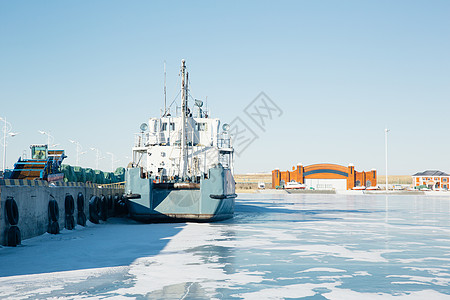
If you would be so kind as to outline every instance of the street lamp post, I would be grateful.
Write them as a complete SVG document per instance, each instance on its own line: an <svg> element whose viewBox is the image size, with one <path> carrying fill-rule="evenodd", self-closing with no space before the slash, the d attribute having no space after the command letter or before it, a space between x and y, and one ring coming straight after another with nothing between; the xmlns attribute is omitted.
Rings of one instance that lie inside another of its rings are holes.
<svg viewBox="0 0 450 300"><path fill-rule="evenodd" d="M111 163L112 171L114 171L114 154L110 152L107 152L108 155L111 155Z"/></svg>
<svg viewBox="0 0 450 300"><path fill-rule="evenodd" d="M76 145L76 165L79 166L79 157L87 152L83 151L85 152L80 151L82 150L82 148L81 144L77 141L71 140L69 139L70 142Z"/></svg>
<svg viewBox="0 0 450 300"><path fill-rule="evenodd" d="M119 160L114 160L114 154L110 152L107 152L108 155L111 155L111 162L112 172L116 171L115 170L114 165L115 163L121 161Z"/></svg>
<svg viewBox="0 0 450 300"><path fill-rule="evenodd" d="M3 160L2 169L4 173L6 166L6 148L7 144L6 140L7 136L13 137L19 133L17 133L11 132L12 128L12 126L10 122L7 122L6 117L4 118L0 117L0 121L2 121L4 122L3 131Z"/></svg>
<svg viewBox="0 0 450 300"><path fill-rule="evenodd" d="M98 171L99 164L99 160L104 158L105 157L101 157L101 153L99 149L92 147L89 149L96 152L96 168Z"/></svg>
<svg viewBox="0 0 450 300"><path fill-rule="evenodd" d="M48 132L42 130L38 130L38 131L40 134L47 135L47 145L49 150L50 146L54 147L57 145L51 145L51 141L53 144L54 140L54 137L50 134L49 130Z"/></svg>
<svg viewBox="0 0 450 300"><path fill-rule="evenodd" d="M385 129L385 168L386 176L385 180L386 184L386 193L388 190L388 133L390 130L386 128Z"/></svg>

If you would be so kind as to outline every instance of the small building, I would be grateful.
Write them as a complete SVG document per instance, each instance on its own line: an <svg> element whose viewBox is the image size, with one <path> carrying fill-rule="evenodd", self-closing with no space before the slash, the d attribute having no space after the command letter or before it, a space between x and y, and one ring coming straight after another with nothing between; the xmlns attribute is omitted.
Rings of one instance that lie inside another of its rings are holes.
<svg viewBox="0 0 450 300"><path fill-rule="evenodd" d="M351 163L348 167L335 164L316 164L305 166L298 164L297 166L292 168L292 171L281 171L278 169L272 170L272 187L274 188L281 185L282 180L286 183L291 181L295 181L299 183L315 189L332 190L350 190L356 187L364 186L369 187L377 186L377 173L375 169L373 169L369 172L357 172Z"/></svg>
<svg viewBox="0 0 450 300"><path fill-rule="evenodd" d="M449 190L449 183L450 175L444 172L437 170L426 170L426 171L416 173L416 174L412 175L412 180L414 188L415 187L425 186L430 189L437 190L435 189L440 189Z"/></svg>

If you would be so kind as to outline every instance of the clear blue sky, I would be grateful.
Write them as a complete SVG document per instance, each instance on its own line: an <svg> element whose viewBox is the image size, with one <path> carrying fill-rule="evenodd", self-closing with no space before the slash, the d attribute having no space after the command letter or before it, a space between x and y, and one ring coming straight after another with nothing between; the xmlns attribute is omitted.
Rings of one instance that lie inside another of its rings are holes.
<svg viewBox="0 0 450 300"><path fill-rule="evenodd" d="M213 116L229 122L242 114L246 106L263 90L283 111L283 115L269 123L265 132L257 131L259 137L236 161L236 172L256 172L269 171L276 167L286 169L299 162L306 164L325 162L343 164L354 163L357 170L369 170L374 167L384 174L384 127L389 127L389 169L391 174L408 174L427 169L438 169L450 172L449 150L450 70L450 1L403 1L191 1L187 2L147 1L0 1L0 116L7 118L20 135L9 139L7 164L10 168L30 143L43 143L47 140L38 130L48 130L68 155L67 163L75 164L75 147L68 139L78 140L88 152L82 156L81 166L95 167L95 153L88 147L97 147L104 153L112 151L125 166L133 143L133 135L149 117L158 116L163 103L163 62L167 62L168 98L173 99L178 92L178 75L180 60L185 57L190 72L191 92L195 98L203 99L207 96ZM100 169L110 170L110 156L100 161Z"/></svg>

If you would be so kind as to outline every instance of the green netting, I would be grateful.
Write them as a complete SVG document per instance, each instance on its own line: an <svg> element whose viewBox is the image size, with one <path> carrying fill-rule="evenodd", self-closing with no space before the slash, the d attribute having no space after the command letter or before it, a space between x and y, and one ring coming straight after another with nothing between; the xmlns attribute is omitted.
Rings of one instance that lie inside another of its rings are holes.
<svg viewBox="0 0 450 300"><path fill-rule="evenodd" d="M114 173L116 180L116 182L123 182L125 179L125 168L121 167L119 167L119 169L118 167Z"/></svg>
<svg viewBox="0 0 450 300"><path fill-rule="evenodd" d="M73 167L73 169L76 175L77 181L78 182L86 182L86 176L85 169L81 168L83 167Z"/></svg>
<svg viewBox="0 0 450 300"><path fill-rule="evenodd" d="M105 179L107 183L113 183L117 182L116 178L113 172L109 172L105 173Z"/></svg>
<svg viewBox="0 0 450 300"><path fill-rule="evenodd" d="M115 172L104 172L100 170L94 170L90 168L83 168L78 166L74 167L67 165L61 165L61 171L64 175L64 182L91 182L99 184L106 184L120 182L124 182L125 172L125 168L117 168Z"/></svg>
<svg viewBox="0 0 450 300"><path fill-rule="evenodd" d="M93 182L94 182L94 170L91 169L91 168L87 168L85 169L86 181Z"/></svg>
<svg viewBox="0 0 450 300"><path fill-rule="evenodd" d="M115 174L113 172L109 173L111 174L111 182L114 183L120 182L117 178Z"/></svg>
<svg viewBox="0 0 450 300"><path fill-rule="evenodd" d="M105 182L104 175L103 171L99 170L94 170L94 181L92 182L99 184L104 184Z"/></svg>
<svg viewBox="0 0 450 300"><path fill-rule="evenodd" d="M74 171L73 167L72 167L69 165L62 165L61 167L61 171L64 175L64 182L77 182L77 176L75 172Z"/></svg>

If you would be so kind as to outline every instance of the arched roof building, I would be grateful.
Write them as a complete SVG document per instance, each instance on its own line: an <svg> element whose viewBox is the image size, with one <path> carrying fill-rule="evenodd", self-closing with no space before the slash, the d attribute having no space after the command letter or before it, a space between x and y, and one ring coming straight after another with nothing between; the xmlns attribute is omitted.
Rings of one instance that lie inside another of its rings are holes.
<svg viewBox="0 0 450 300"><path fill-rule="evenodd" d="M293 181L318 189L324 189L328 190L332 189L337 190L349 190L354 188L363 186L368 187L377 185L377 174L375 168L369 172L357 172L352 164L346 167L341 165L326 163L321 163L305 166L299 164L290 171L281 171L278 169L272 170L272 186L274 187L281 186L282 181L287 182Z"/></svg>

